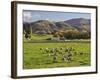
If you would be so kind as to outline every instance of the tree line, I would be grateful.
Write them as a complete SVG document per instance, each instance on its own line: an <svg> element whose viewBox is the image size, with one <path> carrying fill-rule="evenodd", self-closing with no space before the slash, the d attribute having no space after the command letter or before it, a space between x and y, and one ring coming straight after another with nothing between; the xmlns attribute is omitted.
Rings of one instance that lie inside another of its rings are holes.
<svg viewBox="0 0 100 80"><path fill-rule="evenodd" d="M91 37L91 32L84 29L80 30L76 29L64 29L66 30L62 30L56 31L50 34L54 35L52 36L54 37L64 37L66 39L90 39ZM24 28L23 32L25 36L25 38L31 38L31 36L33 32L32 31L32 27L29 27L25 29ZM41 34L40 33L40 35L41 35Z"/></svg>
<svg viewBox="0 0 100 80"><path fill-rule="evenodd" d="M66 30L62 31L62 30L54 33L53 36L56 37L63 37L67 39L90 39L91 35L91 33L89 31L83 30L80 31L76 29L72 30L73 29L69 30Z"/></svg>

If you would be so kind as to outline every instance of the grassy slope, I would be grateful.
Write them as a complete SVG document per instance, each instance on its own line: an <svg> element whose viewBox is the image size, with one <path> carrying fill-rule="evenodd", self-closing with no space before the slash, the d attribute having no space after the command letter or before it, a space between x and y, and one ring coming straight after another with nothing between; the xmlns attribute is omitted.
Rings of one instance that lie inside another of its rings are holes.
<svg viewBox="0 0 100 80"><path fill-rule="evenodd" d="M48 34L44 35L46 34L43 35L33 34L32 36L32 40L44 40L48 38L51 38L53 36L49 34L47 35Z"/></svg>
<svg viewBox="0 0 100 80"><path fill-rule="evenodd" d="M87 43L83 42L85 43L79 42L68 42L64 43L24 43L24 67L23 65L24 69L28 69L41 68L48 68L61 67L65 67L69 66L67 67L72 66L70 67L77 66L84 66L88 65L86 66L90 65L90 52L91 54L90 49L90 43L88 42L89 43L85 42ZM50 48L61 47L67 47L65 48L70 47L76 48L74 49L78 52L82 51L80 52L85 52L85 54L83 56L77 55L73 57L73 61L69 63L67 62L62 62L61 57L61 56L59 53L58 62L54 63L53 62L53 58L52 56L48 57L48 55L46 53L44 54L40 52L39 48L48 48L46 47ZM78 62L81 61L82 61L86 63L87 64L82 65Z"/></svg>

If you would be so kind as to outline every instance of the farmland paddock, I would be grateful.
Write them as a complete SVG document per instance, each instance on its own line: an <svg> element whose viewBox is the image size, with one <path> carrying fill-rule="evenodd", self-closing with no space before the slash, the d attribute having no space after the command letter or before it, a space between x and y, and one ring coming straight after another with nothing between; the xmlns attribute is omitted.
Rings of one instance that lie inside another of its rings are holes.
<svg viewBox="0 0 100 80"><path fill-rule="evenodd" d="M83 42L79 41L67 41L69 42L65 41L67 42L47 42L41 43L43 42L38 43L37 41L37 43L33 42L34 43L30 42L24 42L23 44L24 48L23 52L24 50L24 57L23 55L24 63L23 61L24 66L23 64L24 69L28 69L41 68L48 68L63 67L74 67L78 66L76 67L86 66L90 66L91 64L90 55L91 57L91 51L90 46L91 48L90 41L86 42L85 40L85 42L81 41Z"/></svg>

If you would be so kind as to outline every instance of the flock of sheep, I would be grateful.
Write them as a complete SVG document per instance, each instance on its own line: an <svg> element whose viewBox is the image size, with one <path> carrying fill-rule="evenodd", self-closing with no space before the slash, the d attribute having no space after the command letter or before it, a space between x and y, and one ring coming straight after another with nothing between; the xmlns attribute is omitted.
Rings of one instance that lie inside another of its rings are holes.
<svg viewBox="0 0 100 80"><path fill-rule="evenodd" d="M81 55L81 56L85 53L81 52L76 52L76 51L73 47L67 48L61 47L59 47L55 48L51 49L53 48L40 48L40 52L43 54L47 54L49 58L50 57L52 56L53 60L53 62L57 62L57 61L59 57L57 56L61 55L62 62L66 62L64 61L69 62L71 62L72 61L74 56L77 55Z"/></svg>

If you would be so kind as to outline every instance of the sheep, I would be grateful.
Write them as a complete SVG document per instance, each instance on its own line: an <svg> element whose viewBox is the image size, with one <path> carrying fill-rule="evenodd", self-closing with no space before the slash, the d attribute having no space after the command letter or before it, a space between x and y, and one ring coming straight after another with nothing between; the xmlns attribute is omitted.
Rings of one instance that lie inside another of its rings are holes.
<svg viewBox="0 0 100 80"><path fill-rule="evenodd" d="M53 50L49 49L51 48L46 48L45 51L48 55L50 58L51 54L52 52L53 54Z"/></svg>
<svg viewBox="0 0 100 80"><path fill-rule="evenodd" d="M69 51L66 56L66 60L69 61L73 60L72 59L72 53Z"/></svg>
<svg viewBox="0 0 100 80"><path fill-rule="evenodd" d="M54 48L53 60L53 62L56 62L57 60L57 56L58 52L57 48Z"/></svg>
<svg viewBox="0 0 100 80"><path fill-rule="evenodd" d="M74 53L73 51L74 55L78 55L77 54L76 50Z"/></svg>
<svg viewBox="0 0 100 80"><path fill-rule="evenodd" d="M61 57L60 57L63 63L64 61L68 62L66 61L71 62L72 61L74 56L79 55L83 55L84 53L85 52L80 52L74 51L76 50L72 47L67 48L61 47L57 47L55 48L43 48L45 49L41 48L40 49L41 53L46 53L47 56L51 58L53 58L53 62L57 62L57 60L59 57L58 58L59 54Z"/></svg>
<svg viewBox="0 0 100 80"><path fill-rule="evenodd" d="M65 52L68 52L69 49L67 48L66 47Z"/></svg>
<svg viewBox="0 0 100 80"><path fill-rule="evenodd" d="M54 53L53 52L52 48L51 50L49 50L50 53Z"/></svg>
<svg viewBox="0 0 100 80"><path fill-rule="evenodd" d="M48 53L49 52L49 48L45 48L45 52Z"/></svg>
<svg viewBox="0 0 100 80"><path fill-rule="evenodd" d="M66 58L64 54L62 54L62 60L63 62L66 61Z"/></svg>
<svg viewBox="0 0 100 80"><path fill-rule="evenodd" d="M61 46L60 50L64 50L63 46L62 48Z"/></svg>
<svg viewBox="0 0 100 80"><path fill-rule="evenodd" d="M41 53L44 53L44 49L42 48L40 48Z"/></svg>
<svg viewBox="0 0 100 80"><path fill-rule="evenodd" d="M82 55L85 53L81 52L78 54Z"/></svg>

